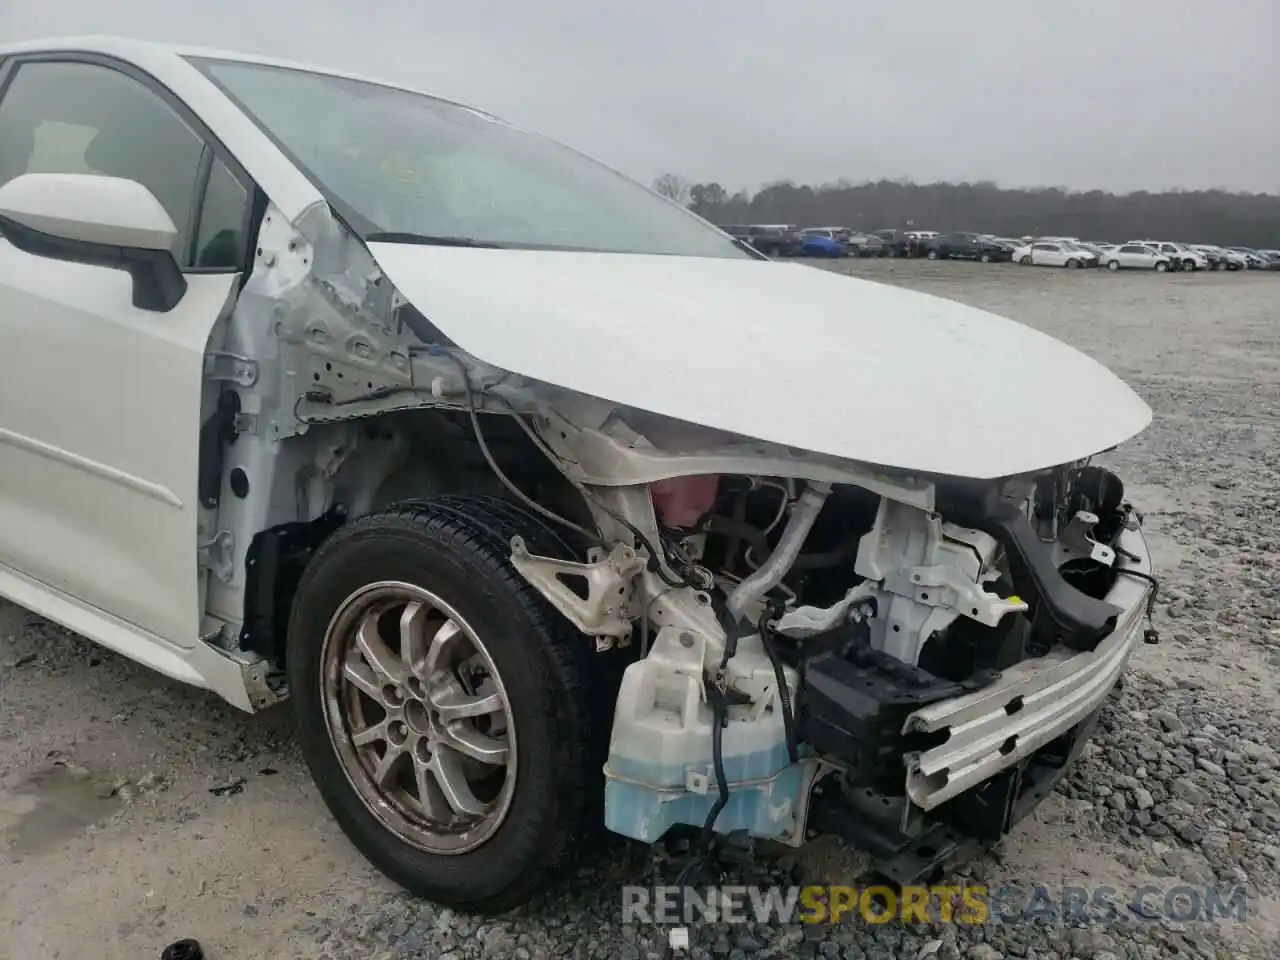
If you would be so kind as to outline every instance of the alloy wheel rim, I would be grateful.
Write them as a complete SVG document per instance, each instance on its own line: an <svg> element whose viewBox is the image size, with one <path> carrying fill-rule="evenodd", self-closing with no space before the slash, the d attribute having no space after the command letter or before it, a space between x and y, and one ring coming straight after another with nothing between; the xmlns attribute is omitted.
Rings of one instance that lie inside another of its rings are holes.
<svg viewBox="0 0 1280 960"><path fill-rule="evenodd" d="M321 686L327 732L348 780L369 812L402 841L432 854L453 855L469 852L490 839L508 815L516 780L516 730L505 687L486 647L467 621L439 597L413 584L384 581L367 585L347 598L332 618L323 640Z"/></svg>

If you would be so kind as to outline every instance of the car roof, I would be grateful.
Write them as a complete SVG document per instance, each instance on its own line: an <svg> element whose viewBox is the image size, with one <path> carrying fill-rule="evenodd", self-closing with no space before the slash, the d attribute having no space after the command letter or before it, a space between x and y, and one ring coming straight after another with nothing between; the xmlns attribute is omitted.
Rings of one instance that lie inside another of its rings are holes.
<svg viewBox="0 0 1280 960"><path fill-rule="evenodd" d="M442 99L428 92L391 81L342 71L318 65L291 61L250 53L127 38L109 35L80 36L45 38L0 45L0 57L29 53L64 52L91 53L114 57L142 66L159 59L178 61L189 67L188 57L228 60L249 64L302 71L338 78L352 80Z"/></svg>

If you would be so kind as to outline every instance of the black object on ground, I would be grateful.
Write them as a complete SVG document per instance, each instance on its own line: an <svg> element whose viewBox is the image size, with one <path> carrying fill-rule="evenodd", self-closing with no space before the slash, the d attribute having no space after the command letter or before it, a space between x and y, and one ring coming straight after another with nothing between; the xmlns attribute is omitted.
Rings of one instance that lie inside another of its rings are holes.
<svg viewBox="0 0 1280 960"><path fill-rule="evenodd" d="M204 960L205 955L199 941L189 938L176 941L165 947L161 955L161 960Z"/></svg>

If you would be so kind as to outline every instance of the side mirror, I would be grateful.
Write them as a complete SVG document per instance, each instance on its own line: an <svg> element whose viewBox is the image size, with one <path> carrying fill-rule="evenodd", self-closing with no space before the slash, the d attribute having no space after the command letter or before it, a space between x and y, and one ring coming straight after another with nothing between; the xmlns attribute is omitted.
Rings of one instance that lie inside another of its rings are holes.
<svg viewBox="0 0 1280 960"><path fill-rule="evenodd" d="M187 290L187 282L171 252L179 232L158 199L142 184L123 178L77 174L23 174L0 186L0 233L16 247L31 255L126 270L133 280L133 306L143 309L166 313L180 302Z"/></svg>

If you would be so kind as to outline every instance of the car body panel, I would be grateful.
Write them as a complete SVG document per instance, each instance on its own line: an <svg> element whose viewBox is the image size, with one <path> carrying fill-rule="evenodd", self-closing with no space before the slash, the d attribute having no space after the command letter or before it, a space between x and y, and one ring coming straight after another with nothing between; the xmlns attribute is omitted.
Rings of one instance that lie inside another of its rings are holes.
<svg viewBox="0 0 1280 960"><path fill-rule="evenodd" d="M483 361L557 386L696 424L822 454L913 471L990 478L1051 466L1096 453L1136 434L1150 422L1151 410L1126 384L1087 356L1025 325L945 299L798 265L712 259L510 250L481 250L373 243L370 250L393 284L444 334Z"/></svg>
<svg viewBox="0 0 1280 960"><path fill-rule="evenodd" d="M165 314L132 306L129 275L124 271L33 256L0 239L0 341L23 346L0 354L0 475L6 479L0 487L0 562L150 632L188 646L196 642L200 604L195 546L198 539L196 490L205 348L212 328L230 304L238 274L191 275L183 301Z"/></svg>

